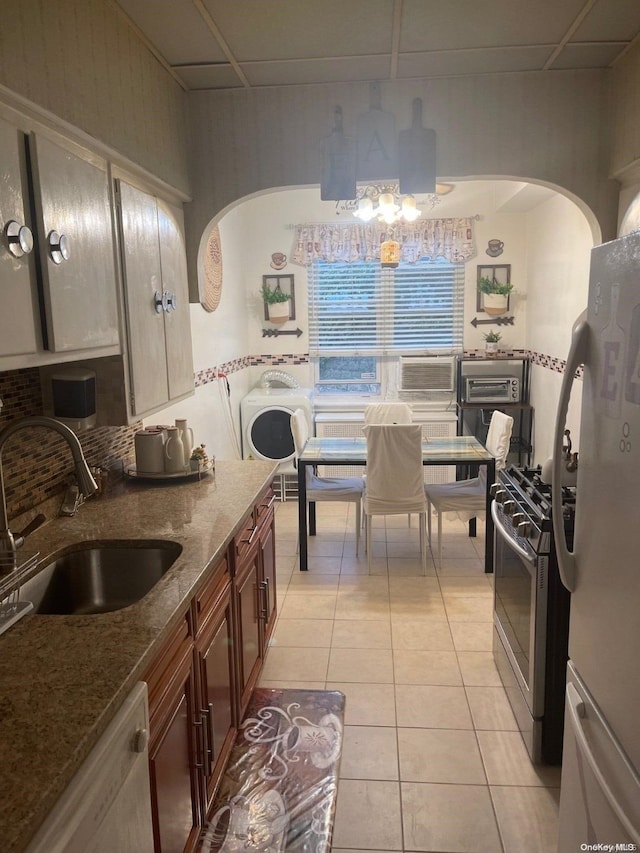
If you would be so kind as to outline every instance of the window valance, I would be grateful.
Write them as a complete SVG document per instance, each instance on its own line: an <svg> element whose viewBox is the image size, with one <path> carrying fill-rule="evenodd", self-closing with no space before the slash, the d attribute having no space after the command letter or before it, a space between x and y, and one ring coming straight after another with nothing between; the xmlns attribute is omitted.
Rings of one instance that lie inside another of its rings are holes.
<svg viewBox="0 0 640 853"><path fill-rule="evenodd" d="M397 224L390 226L383 223L317 224L296 225L294 247L291 257L291 261L307 267L317 260L353 263L360 261L373 261L379 259L381 243L388 239L394 239L401 244L401 261L415 263L421 259L436 260L440 258L452 263L461 263L475 256L474 225L475 217L457 218L425 219L418 222Z"/></svg>

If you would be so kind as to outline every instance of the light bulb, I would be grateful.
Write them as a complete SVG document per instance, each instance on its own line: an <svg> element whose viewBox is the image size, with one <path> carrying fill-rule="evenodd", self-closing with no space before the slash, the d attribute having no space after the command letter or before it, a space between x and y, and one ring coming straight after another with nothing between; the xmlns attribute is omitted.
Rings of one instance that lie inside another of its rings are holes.
<svg viewBox="0 0 640 853"><path fill-rule="evenodd" d="M422 214L417 208L416 201L413 196L408 196L403 200L402 207L402 216L409 222L413 222Z"/></svg>
<svg viewBox="0 0 640 853"><path fill-rule="evenodd" d="M368 198L363 198L359 201L357 210L354 213L355 216L366 222L372 219L375 215L372 200Z"/></svg>
<svg viewBox="0 0 640 853"><path fill-rule="evenodd" d="M387 210L394 212L398 210L398 206L396 205L394 197L392 193L382 193L379 199L379 208L381 212L386 213Z"/></svg>

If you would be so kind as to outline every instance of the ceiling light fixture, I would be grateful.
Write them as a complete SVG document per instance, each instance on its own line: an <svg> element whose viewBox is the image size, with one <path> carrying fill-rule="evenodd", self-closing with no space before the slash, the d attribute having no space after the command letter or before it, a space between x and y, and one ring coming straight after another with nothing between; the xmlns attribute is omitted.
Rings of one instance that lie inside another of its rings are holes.
<svg viewBox="0 0 640 853"><path fill-rule="evenodd" d="M387 224L393 224L399 222L412 222L422 215L414 195L400 196L397 183L390 185L370 185L358 188L356 209L352 211L354 216L365 222L376 219ZM453 184L436 184L436 193L426 194L424 203L429 205L431 209L441 202L440 197L449 193L454 189Z"/></svg>

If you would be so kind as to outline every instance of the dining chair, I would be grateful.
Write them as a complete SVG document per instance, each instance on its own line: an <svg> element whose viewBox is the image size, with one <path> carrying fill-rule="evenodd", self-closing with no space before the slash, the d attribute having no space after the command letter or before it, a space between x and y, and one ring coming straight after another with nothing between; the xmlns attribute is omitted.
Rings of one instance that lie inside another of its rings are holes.
<svg viewBox="0 0 640 853"><path fill-rule="evenodd" d="M375 515L389 515L417 513L419 518L420 551L423 568L426 573L427 545L425 528L427 507L424 485L422 454L422 428L420 424L369 424L363 428L367 445L367 475L363 503L365 519L366 543L369 571L371 567L371 553L372 520Z"/></svg>
<svg viewBox="0 0 640 853"><path fill-rule="evenodd" d="M362 499L364 484L363 477L320 477L315 474L312 466L306 466L306 502L334 501L351 502L355 503L356 556L359 549ZM296 409L291 415L290 424L293 437L296 462L303 450L309 437L309 429L307 417L302 409Z"/></svg>
<svg viewBox="0 0 640 853"><path fill-rule="evenodd" d="M412 423L413 417L411 408L408 404L400 402L384 402L365 405L364 416L365 425L372 424L408 424Z"/></svg>
<svg viewBox="0 0 640 853"><path fill-rule="evenodd" d="M407 403L397 402L371 403L365 406L364 415L364 421L365 425L372 424L408 424L412 423L413 417L412 409ZM411 514L408 514L408 525L411 526ZM364 477L366 483L366 471ZM364 523L364 515L361 523Z"/></svg>
<svg viewBox="0 0 640 853"><path fill-rule="evenodd" d="M442 514L449 511L469 513L470 519L486 508L487 465L482 465L477 477L443 484L434 484L425 486L428 507L427 522L428 541L431 547L431 506L437 514L438 556L438 568L442 568ZM487 433L486 448L496 460L495 465L497 471L505 467L513 426L513 418L497 410L492 415Z"/></svg>

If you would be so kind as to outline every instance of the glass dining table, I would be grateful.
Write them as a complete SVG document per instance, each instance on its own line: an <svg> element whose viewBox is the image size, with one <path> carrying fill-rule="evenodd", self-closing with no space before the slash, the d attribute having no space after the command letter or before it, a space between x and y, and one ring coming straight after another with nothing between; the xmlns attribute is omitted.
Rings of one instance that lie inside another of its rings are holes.
<svg viewBox="0 0 640 853"><path fill-rule="evenodd" d="M309 502L309 522L307 526L306 470L308 466L330 465L335 466L366 466L367 458L366 438L360 437L315 437L309 439L298 459L299 544L300 558L300 571L308 571L308 535L316 535L315 502ZM423 441L423 465L444 465L487 466L485 561L485 572L493 572L493 524L490 510L491 498L489 490L495 479L495 459L484 446L473 436L462 435L442 438L430 438Z"/></svg>

